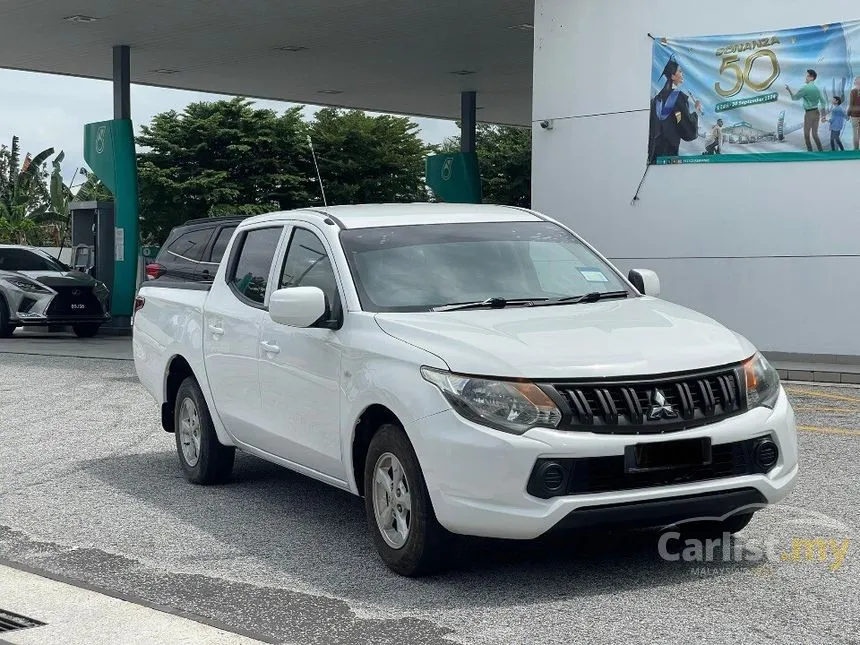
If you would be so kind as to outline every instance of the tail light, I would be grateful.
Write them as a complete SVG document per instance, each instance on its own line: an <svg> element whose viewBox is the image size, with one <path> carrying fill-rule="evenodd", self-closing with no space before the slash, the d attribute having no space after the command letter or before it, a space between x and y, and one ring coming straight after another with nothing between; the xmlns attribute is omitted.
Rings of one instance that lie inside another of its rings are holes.
<svg viewBox="0 0 860 645"><path fill-rule="evenodd" d="M157 263L151 263L146 265L145 270L147 280L153 280L158 278L162 276L165 272L165 267Z"/></svg>

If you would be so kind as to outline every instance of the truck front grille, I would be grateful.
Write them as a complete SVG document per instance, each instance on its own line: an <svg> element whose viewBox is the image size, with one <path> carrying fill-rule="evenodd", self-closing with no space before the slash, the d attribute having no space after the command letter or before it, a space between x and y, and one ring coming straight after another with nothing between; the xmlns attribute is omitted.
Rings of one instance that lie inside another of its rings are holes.
<svg viewBox="0 0 860 645"><path fill-rule="evenodd" d="M643 377L635 379L558 383L543 387L562 410L563 419L559 429L609 434L656 434L674 432L719 421L746 411L745 379L741 365L668 376Z"/></svg>

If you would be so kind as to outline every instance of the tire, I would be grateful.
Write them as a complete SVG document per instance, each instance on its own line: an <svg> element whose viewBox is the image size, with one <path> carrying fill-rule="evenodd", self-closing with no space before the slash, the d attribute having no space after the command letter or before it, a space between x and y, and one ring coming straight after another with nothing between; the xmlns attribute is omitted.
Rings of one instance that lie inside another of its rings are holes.
<svg viewBox="0 0 860 645"><path fill-rule="evenodd" d="M447 563L445 554L450 535L437 521L417 457L403 429L395 424L385 424L376 432L370 443L365 465L364 482L366 516L375 546L384 563L394 572L407 577L418 577L440 571ZM384 520L377 521L377 505L392 508L391 514ZM376 484L376 476L378 468L388 476L387 484ZM400 480L394 472L398 463L403 475ZM406 540L397 529L406 524ZM400 521L395 516L400 508Z"/></svg>
<svg viewBox="0 0 860 645"><path fill-rule="evenodd" d="M16 327L9 322L9 314L8 307L4 299L0 296L0 338L11 338Z"/></svg>
<svg viewBox="0 0 860 645"><path fill-rule="evenodd" d="M185 476L191 483L205 485L224 483L230 478L235 457L235 448L222 445L219 441L206 403L198 384L194 378L188 377L181 384L177 392L174 407L175 440L181 467Z"/></svg>
<svg viewBox="0 0 860 645"><path fill-rule="evenodd" d="M97 335L100 327L100 323L82 323L73 325L73 330L76 336L80 338L91 338Z"/></svg>
<svg viewBox="0 0 860 645"><path fill-rule="evenodd" d="M681 525L679 530L686 537L705 539L710 538L721 538L725 533L734 534L741 531L749 524L753 517L754 513L743 513L731 516L721 521L697 522L685 525Z"/></svg>

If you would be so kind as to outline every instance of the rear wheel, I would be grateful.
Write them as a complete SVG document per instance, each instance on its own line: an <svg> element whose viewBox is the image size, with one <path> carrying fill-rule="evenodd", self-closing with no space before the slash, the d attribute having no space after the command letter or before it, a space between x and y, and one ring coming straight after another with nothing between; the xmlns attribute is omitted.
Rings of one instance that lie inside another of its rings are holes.
<svg viewBox="0 0 860 645"><path fill-rule="evenodd" d="M77 337L82 338L93 338L98 332L100 327L100 323L82 323L73 325L73 330Z"/></svg>
<svg viewBox="0 0 860 645"><path fill-rule="evenodd" d="M219 441L205 400L195 379L188 377L182 382L176 395L174 411L175 437L180 464L187 479L192 483L204 485L222 483L228 480L232 471L235 455L235 448L222 445Z"/></svg>
<svg viewBox="0 0 860 645"><path fill-rule="evenodd" d="M8 338L12 336L16 326L9 322L9 312L5 301L0 297L0 338Z"/></svg>
<svg viewBox="0 0 860 645"><path fill-rule="evenodd" d="M390 569L403 576L416 577L436 572L445 565L443 556L448 535L436 519L417 457L404 431L398 425L386 424L372 438L367 455L364 476L365 506L367 520L377 551Z"/></svg>

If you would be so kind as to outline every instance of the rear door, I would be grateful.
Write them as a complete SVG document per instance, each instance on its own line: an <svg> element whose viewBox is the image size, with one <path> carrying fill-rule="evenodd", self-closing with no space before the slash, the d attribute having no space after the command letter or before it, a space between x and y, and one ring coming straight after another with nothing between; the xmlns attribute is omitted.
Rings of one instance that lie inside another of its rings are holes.
<svg viewBox="0 0 860 645"><path fill-rule="evenodd" d="M261 403L258 368L260 327L263 320L269 316L265 308L266 297L272 283L273 263L284 229L284 225L269 223L242 230L231 245L224 275L215 280L206 301L204 315L204 353L207 377L218 414L230 433L238 440L253 446L258 446L261 424Z"/></svg>
<svg viewBox="0 0 860 645"><path fill-rule="evenodd" d="M267 451L343 482L347 477L342 457L340 435L340 393L339 386L342 346L338 330L322 327L296 328L276 323L268 315L262 319L260 372L261 392ZM342 297L329 249L320 233L308 224L297 223L291 232L288 248L278 261L277 282L272 289L315 285L325 293L329 306L331 320L342 320Z"/></svg>

